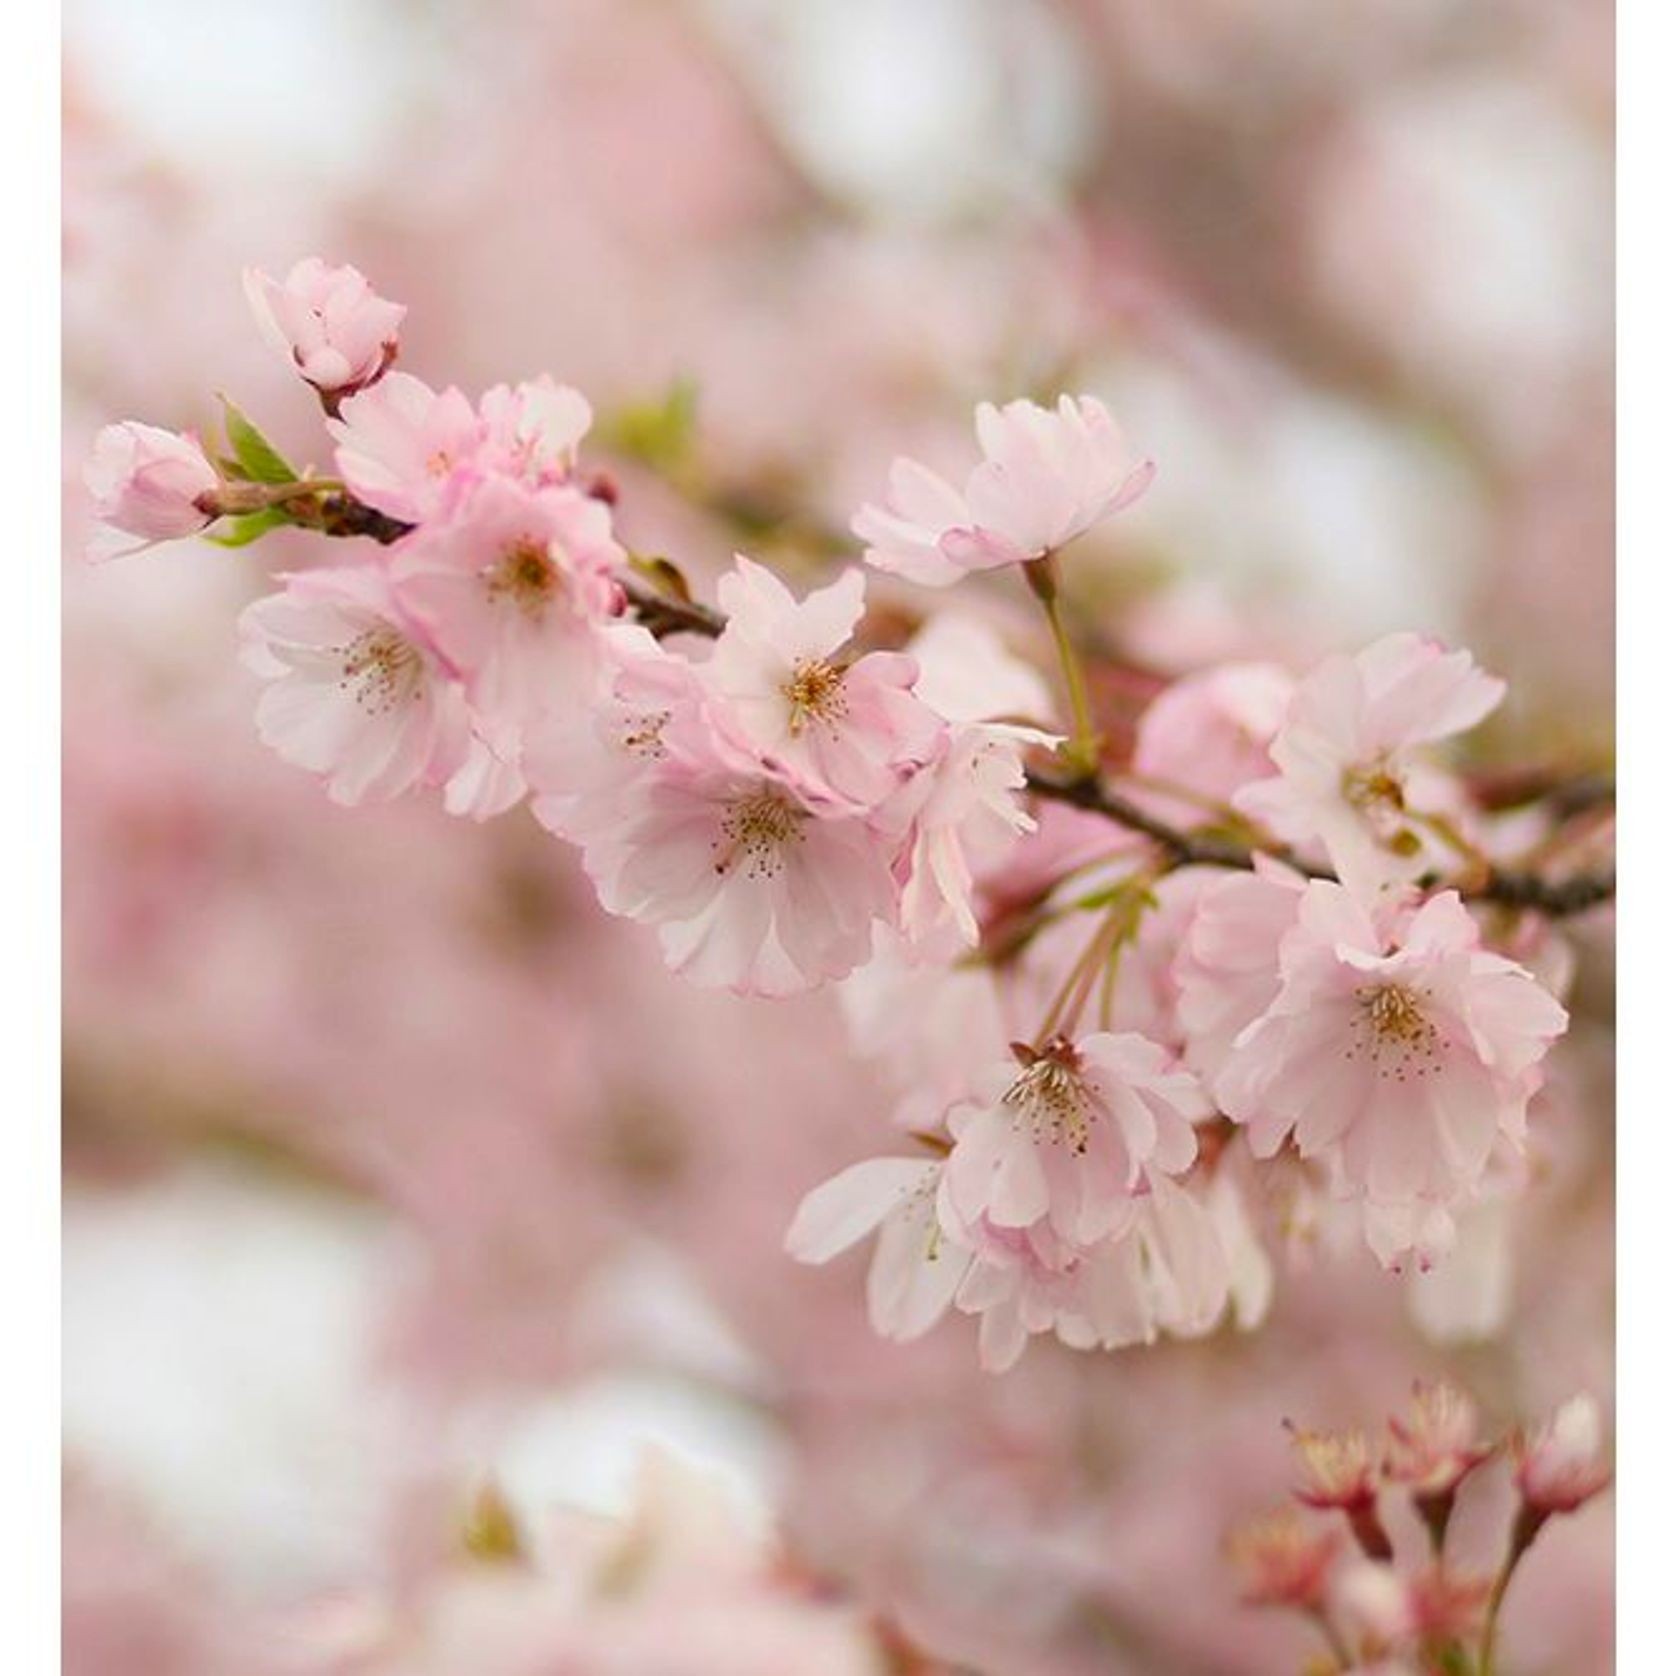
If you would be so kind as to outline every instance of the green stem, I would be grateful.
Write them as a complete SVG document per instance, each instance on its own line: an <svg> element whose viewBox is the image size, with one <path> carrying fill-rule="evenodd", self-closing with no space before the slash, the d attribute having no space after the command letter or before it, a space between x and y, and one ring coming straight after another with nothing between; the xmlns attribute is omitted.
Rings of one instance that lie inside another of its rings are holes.
<svg viewBox="0 0 1676 1676"><path fill-rule="evenodd" d="M1499 1616L1503 1601L1517 1566L1546 1521L1548 1513L1522 1502L1513 1524L1506 1556L1493 1584L1486 1606L1477 1664L1478 1676L1494 1676Z"/></svg>
<svg viewBox="0 0 1676 1676"><path fill-rule="evenodd" d="M1091 776L1098 767L1101 741L1094 722L1081 660L1072 642L1061 607L1055 554L1049 553L1022 566L1027 583L1043 607L1065 683L1073 724L1073 736L1061 754L1069 766L1080 776Z"/></svg>

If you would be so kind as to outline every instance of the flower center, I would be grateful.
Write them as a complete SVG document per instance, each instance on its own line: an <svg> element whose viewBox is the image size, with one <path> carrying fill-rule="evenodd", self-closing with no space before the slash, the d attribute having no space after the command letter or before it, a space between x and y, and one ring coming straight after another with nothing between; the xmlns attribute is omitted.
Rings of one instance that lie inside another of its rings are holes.
<svg viewBox="0 0 1676 1676"><path fill-rule="evenodd" d="M1402 781L1393 765L1384 757L1369 763L1345 768L1342 778L1343 795L1353 807L1366 812L1401 813L1405 806Z"/></svg>
<svg viewBox="0 0 1676 1676"><path fill-rule="evenodd" d="M822 659L802 659L795 664L791 676L781 689L790 706L790 731L793 737L798 737L811 722L833 723L845 713L847 706L843 687L844 670Z"/></svg>
<svg viewBox="0 0 1676 1676"><path fill-rule="evenodd" d="M1397 983L1363 986L1355 994L1358 1011L1356 1038L1345 1057L1367 1054L1374 1060L1378 1076L1400 1081L1437 1074L1442 1068L1440 1034L1424 1008L1425 994Z"/></svg>
<svg viewBox="0 0 1676 1676"><path fill-rule="evenodd" d="M508 599L527 617L538 620L561 585L560 573L547 545L533 538L525 537L506 547L499 563L489 572L487 585L490 598L497 600Z"/></svg>
<svg viewBox="0 0 1676 1676"><path fill-rule="evenodd" d="M399 703L421 697L424 662L419 650L396 630L389 628L368 629L339 649L341 656L340 689L353 692L356 704L368 715L385 715Z"/></svg>
<svg viewBox="0 0 1676 1676"><path fill-rule="evenodd" d="M635 713L623 718L619 739L621 748L629 755L648 760L659 760L666 754L662 734L673 712L665 710Z"/></svg>
<svg viewBox="0 0 1676 1676"><path fill-rule="evenodd" d="M783 868L785 847L804 840L804 811L776 789L765 787L732 801L722 819L720 833L712 845L714 870L719 876L727 873L737 864L742 866L748 878L765 879L778 875Z"/></svg>
<svg viewBox="0 0 1676 1676"><path fill-rule="evenodd" d="M1066 1146L1079 1155L1087 1153L1091 1129L1097 1116L1097 1107L1080 1074L1080 1063L1073 1047L1062 1038L1055 1038L1002 1096L1002 1104L1013 1112L1015 1128L1026 1128L1032 1141Z"/></svg>

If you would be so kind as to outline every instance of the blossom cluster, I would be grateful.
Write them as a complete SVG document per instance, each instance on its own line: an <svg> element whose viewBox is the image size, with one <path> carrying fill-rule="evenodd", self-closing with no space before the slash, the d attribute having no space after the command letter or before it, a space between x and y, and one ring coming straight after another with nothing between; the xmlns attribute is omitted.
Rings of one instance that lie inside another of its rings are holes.
<svg viewBox="0 0 1676 1676"><path fill-rule="evenodd" d="M1291 1507L1250 1521L1233 1532L1227 1545L1247 1604L1291 1609L1315 1621L1327 1639L1335 1669L1407 1674L1492 1669L1502 1602L1519 1564L1551 1517L1575 1513L1609 1484L1600 1408L1588 1394L1571 1397L1540 1425L1487 1439L1477 1405L1463 1389L1447 1381L1419 1382L1405 1414L1389 1418L1382 1446L1359 1431L1336 1433L1293 1430L1299 1473L1293 1499L1305 1508L1343 1522L1309 1523ZM1497 1563L1490 1572L1464 1564L1451 1534L1458 1494L1468 1477L1503 1453L1510 1464L1513 1509ZM1391 1533L1403 1505L1424 1538L1419 1562L1401 1560Z"/></svg>
<svg viewBox="0 0 1676 1676"><path fill-rule="evenodd" d="M1260 1321L1274 1283L1258 1181L1285 1180L1297 1201L1352 1216L1383 1263L1429 1265L1448 1252L1462 1210L1517 1188L1546 1053L1565 1028L1566 947L1539 913L1546 876L1506 872L1557 834L1485 813L1440 749L1487 718L1505 692L1468 654L1404 632L1301 672L1269 663L1223 663L1160 687L1120 751L1101 735L1062 591L1060 551L1134 502L1153 478L1095 397L978 408L978 463L961 487L905 458L852 527L886 581L939 586L1017 565L1044 613L1068 708L990 619L938 608L905 634L869 615L866 571L853 566L803 593L742 553L701 606L677 566L633 554L619 533L616 483L584 458L594 419L584 395L547 377L471 397L394 369L402 314L357 273L312 261L247 283L261 325L325 408L336 475L297 472L232 408L227 452L141 424L108 427L89 470L102 554L203 531L232 545L280 526L369 539L366 557L291 573L239 623L263 740L347 805L431 788L450 812L483 819L527 801L544 828L575 845L604 910L656 930L668 967L699 984L776 998L839 981L856 1042L898 1084L900 1145L813 1190L787 1236L796 1258L819 1263L874 1235L868 1311L880 1334L910 1340L953 1311L977 1317L983 1364L1005 1369L1036 1334L1106 1348Z"/></svg>

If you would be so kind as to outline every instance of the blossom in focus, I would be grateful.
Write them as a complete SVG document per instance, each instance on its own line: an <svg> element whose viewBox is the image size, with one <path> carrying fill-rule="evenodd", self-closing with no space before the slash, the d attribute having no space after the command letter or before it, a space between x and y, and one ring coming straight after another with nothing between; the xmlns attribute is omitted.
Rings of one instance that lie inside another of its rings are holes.
<svg viewBox="0 0 1676 1676"><path fill-rule="evenodd" d="M391 549L390 570L399 598L461 672L474 704L503 738L515 738L585 689L594 665L593 629L620 610L623 596L611 573L622 557L605 505L566 487L533 490L501 477L480 482L451 517L418 529Z"/></svg>
<svg viewBox="0 0 1676 1676"><path fill-rule="evenodd" d="M1137 1035L1098 1032L1072 1041L1057 1036L1022 1064L1000 1062L974 1077L975 1101L951 1114L949 1125L956 1141L948 1161L943 1191L959 1222L1022 1230L1044 1221L1065 1241L1086 1245L1113 1233L1130 1216L1130 1199L1145 1189L1147 1170L1179 1175L1191 1166L1198 1150L1192 1123L1209 1110L1197 1081L1187 1071L1171 1068L1163 1049Z"/></svg>
<svg viewBox="0 0 1676 1676"><path fill-rule="evenodd" d="M332 266L315 256L297 262L281 282L254 268L244 271L245 292L262 334L324 396L348 395L376 381L395 357L399 330L406 307L378 296L364 275L352 266Z"/></svg>
<svg viewBox="0 0 1676 1676"><path fill-rule="evenodd" d="M1358 654L1331 656L1300 684L1269 752L1279 775L1248 786L1234 796L1235 805L1290 843L1311 848L1319 840L1341 881L1365 893L1393 880L1414 878L1435 862L1438 846L1427 821L1449 816L1447 783L1429 769L1419 750L1472 728L1497 707L1505 693L1505 683L1480 671L1468 652L1452 652L1415 634L1400 633L1385 637Z"/></svg>
<svg viewBox="0 0 1676 1676"><path fill-rule="evenodd" d="M748 747L804 781L814 793L864 808L878 804L914 765L928 761L943 731L939 718L912 693L918 666L905 655L879 652L849 658L844 650L864 610L862 573L854 568L799 602L769 570L739 555L735 570L720 580L717 597L729 621L703 671L704 682L722 701L718 716L738 729Z"/></svg>
<svg viewBox="0 0 1676 1676"><path fill-rule="evenodd" d="M1522 1497L1531 1508L1544 1514L1573 1512L1605 1487L1612 1473L1604 1457L1603 1423L1599 1404L1590 1396L1582 1393L1564 1402L1544 1424L1514 1439L1515 1481Z"/></svg>
<svg viewBox="0 0 1676 1676"><path fill-rule="evenodd" d="M483 428L486 465L537 486L566 482L575 468L578 447L592 424L592 407L580 392L545 375L513 386L497 386L484 394L478 406Z"/></svg>
<svg viewBox="0 0 1676 1676"><path fill-rule="evenodd" d="M809 1193L801 1203L786 1237L786 1250L800 1262L822 1264L876 1231L877 1240L867 1277L868 1314L873 1330L888 1340L905 1341L921 1336L945 1314L971 1264L971 1253L946 1233L937 1218L937 1192L943 1166L939 1160L887 1157L854 1164Z"/></svg>
<svg viewBox="0 0 1676 1676"><path fill-rule="evenodd" d="M1063 395L1052 410L1021 399L1002 407L981 403L974 419L983 461L970 472L962 491L915 460L899 457L892 465L883 503L864 506L852 522L853 532L867 545L866 559L876 567L926 585L948 585L969 572L1037 559L1061 547L1138 499L1150 483L1155 469L1150 461L1135 462L1110 412L1095 397Z"/></svg>
<svg viewBox="0 0 1676 1676"><path fill-rule="evenodd" d="M84 471L84 481L91 494L100 526L88 543L88 557L99 561L137 551L156 542L191 536L204 528L216 515L212 498L220 488L220 478L195 438L129 420L100 429Z"/></svg>
<svg viewBox="0 0 1676 1676"><path fill-rule="evenodd" d="M419 784L445 781L464 763L471 738L466 702L449 669L399 605L380 566L311 571L289 577L283 591L249 605L239 620L244 664L267 682L256 707L259 736L285 760L325 776L328 795L341 804L393 798Z"/></svg>
<svg viewBox="0 0 1676 1676"><path fill-rule="evenodd" d="M1302 1156L1328 1165L1335 1193L1361 1203L1368 1242L1386 1263L1416 1249L1424 1262L1447 1247L1453 1232L1452 1210L1476 1197L1498 1138L1521 1144L1527 1105L1540 1082L1540 1062L1567 1022L1564 1009L1524 968L1483 948L1477 926L1454 891L1418 904L1386 900L1369 908L1341 885L1314 880L1304 890L1296 924L1279 943L1279 990L1266 1012L1238 1037L1213 1087L1220 1107L1247 1128L1255 1156L1271 1158L1289 1133Z"/></svg>
<svg viewBox="0 0 1676 1676"><path fill-rule="evenodd" d="M393 518L416 523L438 516L459 491L458 469L475 461L482 439L482 423L467 397L453 386L439 393L411 374L391 372L376 384L345 400L326 426L336 442L336 466L341 477L358 499Z"/></svg>
<svg viewBox="0 0 1676 1676"><path fill-rule="evenodd" d="M891 920L895 901L886 850L868 817L811 802L801 782L731 746L701 707L662 722L642 755L643 771L630 775L611 818L581 835L585 867L606 910L658 928L667 964L700 985L770 996L791 994L848 974L869 957L875 922Z"/></svg>
<svg viewBox="0 0 1676 1676"><path fill-rule="evenodd" d="M1493 1446L1480 1441L1477 1407L1465 1392L1446 1380L1416 1382L1407 1415L1388 1419L1389 1440L1384 1465L1385 1477L1410 1488L1416 1495L1436 1497L1454 1493L1464 1478L1493 1453Z"/></svg>

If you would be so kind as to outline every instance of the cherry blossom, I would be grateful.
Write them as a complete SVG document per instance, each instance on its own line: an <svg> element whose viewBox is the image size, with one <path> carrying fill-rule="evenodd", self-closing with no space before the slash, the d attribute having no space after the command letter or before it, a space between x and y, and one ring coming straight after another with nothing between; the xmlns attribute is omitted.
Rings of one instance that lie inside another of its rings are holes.
<svg viewBox="0 0 1676 1676"><path fill-rule="evenodd" d="M1506 684L1481 672L1467 652L1449 652L1437 643L1407 633L1388 636L1354 656L1331 656L1300 684L1269 753L1280 774L1237 792L1235 804L1289 842L1312 847L1318 840L1342 882L1364 892L1392 881L1417 877L1439 857L1435 823L1452 815L1446 783L1428 765L1419 750L1474 727L1502 701Z"/></svg>
<svg viewBox="0 0 1676 1676"><path fill-rule="evenodd" d="M303 378L328 398L350 394L378 380L396 354L398 331L406 313L405 307L376 295L366 277L352 266L331 266L316 256L295 263L281 283L257 269L245 270L245 292L262 335L294 365Z"/></svg>
<svg viewBox="0 0 1676 1676"><path fill-rule="evenodd" d="M482 443L483 424L468 398L455 387L437 393L416 376L392 371L371 387L345 400L326 426L337 443L336 465L345 483L364 502L391 517L415 523L441 514L461 492L460 468L474 464Z"/></svg>
<svg viewBox="0 0 1676 1676"><path fill-rule="evenodd" d="M1228 663L1174 682L1149 704L1137 722L1131 769L1167 796L1172 806L1228 803L1240 788L1273 772L1268 751L1284 719L1297 684L1288 671L1270 663Z"/></svg>
<svg viewBox="0 0 1676 1676"><path fill-rule="evenodd" d="M1424 1260L1448 1247L1454 1208L1473 1199L1499 1136L1517 1144L1548 1046L1566 1026L1565 1010L1522 967L1483 948L1477 925L1452 891L1419 903L1386 901L1369 908L1341 885L1315 881L1303 893L1296 924L1279 943L1280 987L1268 1009L1238 1037L1214 1088L1220 1106L1248 1129L1254 1154L1271 1158L1290 1133L1302 1157L1327 1163L1338 1191L1362 1203L1368 1242L1387 1263L1415 1248Z"/></svg>
<svg viewBox="0 0 1676 1676"><path fill-rule="evenodd" d="M216 517L214 498L221 485L219 475L194 437L131 421L104 427L97 436L83 474L100 524L86 548L90 559L101 560L137 552L157 542L192 536Z"/></svg>
<svg viewBox="0 0 1676 1676"><path fill-rule="evenodd" d="M809 1193L801 1203L786 1237L786 1249L799 1261L819 1265L876 1232L878 1236L866 1279L869 1321L880 1337L907 1342L927 1332L947 1311L972 1262L971 1252L948 1234L937 1218L937 1194L943 1166L940 1160L888 1157L868 1160L850 1167Z"/></svg>
<svg viewBox="0 0 1676 1676"><path fill-rule="evenodd" d="M328 796L343 804L396 797L419 783L441 784L463 766L469 749L470 725L466 704L451 670L398 603L382 568L366 566L301 573L288 578L285 590L248 606L239 623L245 664L267 682L257 706L257 728L262 739L288 761L325 776Z"/></svg>
<svg viewBox="0 0 1676 1676"><path fill-rule="evenodd" d="M1570 1513L1598 1494L1611 1479L1611 1470L1604 1458L1602 1415L1597 1401L1585 1394L1568 1399L1541 1425L1516 1437L1514 1445L1515 1481L1525 1503L1539 1514Z"/></svg>
<svg viewBox="0 0 1676 1676"><path fill-rule="evenodd" d="M481 481L450 518L421 527L391 550L390 570L399 598L462 673L474 703L503 736L515 736L584 690L594 668L594 628L620 610L622 595L612 573L623 555L612 534L609 511L599 502L566 487L533 490L501 477Z"/></svg>
<svg viewBox="0 0 1676 1676"><path fill-rule="evenodd" d="M983 461L971 471L962 492L917 461L900 457L893 463L885 502L864 507L852 523L853 532L867 545L867 562L916 582L941 587L970 572L1043 558L1134 502L1154 476L1151 461L1135 463L1108 409L1092 396L1065 396L1051 410L1021 399L1000 408L985 402L976 409L975 424Z"/></svg>
<svg viewBox="0 0 1676 1676"><path fill-rule="evenodd" d="M960 1223L988 1222L999 1229L1027 1229L1044 1220L1062 1240L1085 1245L1113 1233L1131 1215L1130 1199L1145 1188L1147 1169L1178 1175L1192 1165L1197 1151L1192 1121L1209 1109L1192 1074L1169 1066L1164 1050L1136 1035L1099 1032L1072 1041L1057 1036L1038 1051L1019 1049L1019 1064L998 1063L974 1077L975 1099L949 1117L955 1144L949 1158L944 1192Z"/></svg>
<svg viewBox="0 0 1676 1676"><path fill-rule="evenodd" d="M930 758L942 731L940 719L912 693L918 667L909 656L880 652L850 658L843 653L864 610L864 577L855 569L799 602L771 572L741 555L716 591L729 621L702 673L706 685L724 701L718 715L736 727L750 748L805 782L813 792L863 808L876 805L898 785L909 770Z"/></svg>

